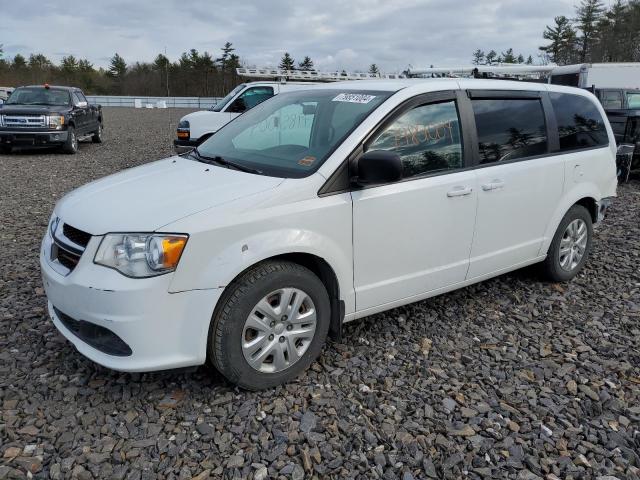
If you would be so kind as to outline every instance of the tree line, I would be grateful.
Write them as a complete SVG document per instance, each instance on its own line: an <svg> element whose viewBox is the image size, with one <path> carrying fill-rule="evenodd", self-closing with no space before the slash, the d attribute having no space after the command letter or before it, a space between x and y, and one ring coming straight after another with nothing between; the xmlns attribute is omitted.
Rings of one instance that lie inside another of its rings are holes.
<svg viewBox="0 0 640 480"><path fill-rule="evenodd" d="M640 0L617 0L608 8L599 0L582 0L575 10L575 17L556 16L553 25L547 25L542 37L549 42L539 47L546 60L560 65L589 62L640 62Z"/></svg>

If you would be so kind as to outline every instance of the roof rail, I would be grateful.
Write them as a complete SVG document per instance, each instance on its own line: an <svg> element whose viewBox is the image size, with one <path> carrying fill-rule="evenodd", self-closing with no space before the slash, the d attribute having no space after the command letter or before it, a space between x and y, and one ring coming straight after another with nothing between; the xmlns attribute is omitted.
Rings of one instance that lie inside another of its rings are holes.
<svg viewBox="0 0 640 480"><path fill-rule="evenodd" d="M487 74L517 76L539 76L548 74L557 66L553 65L545 65L541 66L529 65L498 64L496 65L476 65L448 67L411 68L407 71L408 77L419 77L427 75L472 76L478 74Z"/></svg>
<svg viewBox="0 0 640 480"><path fill-rule="evenodd" d="M312 70L308 71L300 70L286 70L275 68L237 68L236 71L239 76L255 78L261 78L276 79L280 81L295 80L301 80L325 82L352 80L383 79L392 79L407 78L404 74L375 74L359 72L323 72Z"/></svg>

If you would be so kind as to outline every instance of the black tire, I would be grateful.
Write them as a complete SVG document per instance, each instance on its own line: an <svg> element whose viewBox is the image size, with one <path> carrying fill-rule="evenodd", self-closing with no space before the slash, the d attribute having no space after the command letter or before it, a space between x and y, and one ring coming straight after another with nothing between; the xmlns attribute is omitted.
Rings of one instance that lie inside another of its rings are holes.
<svg viewBox="0 0 640 480"><path fill-rule="evenodd" d="M69 154L73 154L77 153L78 149L78 139L74 127L69 126L67 132L68 136L67 137L67 141L63 144L62 149L63 152Z"/></svg>
<svg viewBox="0 0 640 480"><path fill-rule="evenodd" d="M325 287L318 277L305 267L286 261L266 261L252 268L228 286L220 300L213 317L209 335L208 349L209 359L215 368L228 380L244 389L257 390L273 387L291 380L308 368L321 352L329 330L331 313L329 297ZM262 372L255 369L245 359L241 345L245 321L258 302L270 293L285 287L294 287L302 290L312 299L316 312L316 331L307 349L296 362L283 370L273 373Z"/></svg>
<svg viewBox="0 0 640 480"><path fill-rule="evenodd" d="M544 274L547 279L557 282L564 282L570 280L575 277L584 266L589 256L592 247L593 231L592 219L591 215L587 209L580 205L573 205L565 215L560 223L551 243L545 260L542 265ZM581 258L575 267L570 269L566 269L561 266L559 253L560 249L560 245L568 227L574 220L581 220L586 224L587 232L587 238L586 247Z"/></svg>
<svg viewBox="0 0 640 480"><path fill-rule="evenodd" d="M102 143L103 141L102 135L103 133L103 126L102 122L99 122L98 129L93 133L92 140L93 143Z"/></svg>

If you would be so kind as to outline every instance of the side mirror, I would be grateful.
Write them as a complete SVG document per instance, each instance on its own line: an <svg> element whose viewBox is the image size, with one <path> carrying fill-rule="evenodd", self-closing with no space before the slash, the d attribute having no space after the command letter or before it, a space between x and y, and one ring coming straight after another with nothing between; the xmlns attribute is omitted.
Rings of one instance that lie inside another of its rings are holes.
<svg viewBox="0 0 640 480"><path fill-rule="evenodd" d="M374 150L364 153L357 161L354 183L360 186L365 186L395 182L402 178L403 165L399 154L395 152L386 150Z"/></svg>

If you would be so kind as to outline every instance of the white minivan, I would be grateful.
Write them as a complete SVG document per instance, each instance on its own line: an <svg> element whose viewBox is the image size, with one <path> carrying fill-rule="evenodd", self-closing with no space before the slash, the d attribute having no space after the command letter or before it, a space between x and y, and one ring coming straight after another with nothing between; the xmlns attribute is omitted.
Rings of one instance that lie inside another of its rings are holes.
<svg viewBox="0 0 640 480"><path fill-rule="evenodd" d="M191 149L206 140L223 126L238 116L268 99L280 93L308 88L316 83L312 82L286 82L258 81L238 85L227 95L209 109L195 112L186 115L181 118L178 124L176 133L178 137L173 141L176 151L183 152Z"/></svg>
<svg viewBox="0 0 640 480"><path fill-rule="evenodd" d="M592 246L593 224L600 221L616 192L615 141L601 106L591 93L570 87L490 80L433 79L336 83L278 95L248 111L188 154L164 159L101 179L69 193L55 206L39 255L50 314L56 327L86 356L105 367L126 371L150 371L211 363L230 381L250 390L284 383L306 369L321 351L328 334L340 336L342 323L418 301L538 262L552 281L568 281L583 268Z"/></svg>

